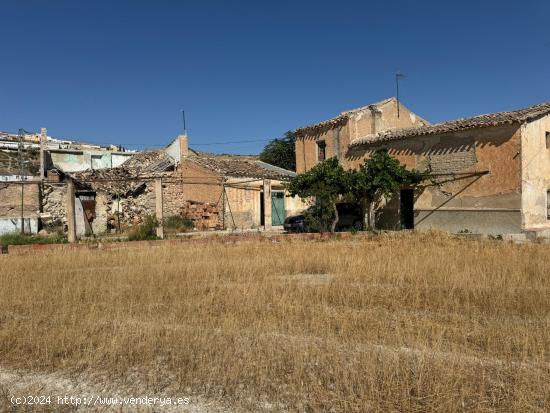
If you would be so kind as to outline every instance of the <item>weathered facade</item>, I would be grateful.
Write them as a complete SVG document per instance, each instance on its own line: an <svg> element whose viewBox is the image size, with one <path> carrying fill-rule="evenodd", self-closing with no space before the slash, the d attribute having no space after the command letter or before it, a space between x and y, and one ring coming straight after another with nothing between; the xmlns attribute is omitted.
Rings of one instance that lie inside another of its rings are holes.
<svg viewBox="0 0 550 413"><path fill-rule="evenodd" d="M310 169L322 160L336 156L343 165L347 165L347 150L352 140L370 134L374 134L382 130L391 130L405 127L427 125L426 121L408 109L394 98L390 98L383 101L359 108L344 112L334 118L296 130L296 173L302 173Z"/></svg>
<svg viewBox="0 0 550 413"><path fill-rule="evenodd" d="M355 168L378 149L384 149L408 167L428 172L434 177L415 188L404 188L377 211L377 223L381 228L396 229L405 228L438 229L454 232L468 232L498 235L526 231L541 231L550 229L550 104L540 104L522 110L484 115L432 125L381 130L351 139L341 163L347 168Z"/></svg>

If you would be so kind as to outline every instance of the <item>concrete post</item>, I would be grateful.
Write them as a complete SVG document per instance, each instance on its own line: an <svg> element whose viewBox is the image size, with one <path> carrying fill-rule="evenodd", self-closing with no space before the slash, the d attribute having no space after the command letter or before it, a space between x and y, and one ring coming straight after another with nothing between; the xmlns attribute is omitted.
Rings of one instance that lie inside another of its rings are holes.
<svg viewBox="0 0 550 413"><path fill-rule="evenodd" d="M47 139L47 129L45 128L41 128L40 139L40 180L44 182L45 176L45 166L44 147L45 146Z"/></svg>
<svg viewBox="0 0 550 413"><path fill-rule="evenodd" d="M75 191L73 179L69 179L67 185L67 195L66 204L68 232L68 240L70 244L76 242L76 231L75 208Z"/></svg>
<svg viewBox="0 0 550 413"><path fill-rule="evenodd" d="M264 230L268 230L272 228L272 213L271 184L271 180L263 180L264 208Z"/></svg>
<svg viewBox="0 0 550 413"><path fill-rule="evenodd" d="M157 237L164 239L163 222L163 205L162 182L162 178L155 178L155 188L156 210L156 217L158 221L159 225L157 228Z"/></svg>

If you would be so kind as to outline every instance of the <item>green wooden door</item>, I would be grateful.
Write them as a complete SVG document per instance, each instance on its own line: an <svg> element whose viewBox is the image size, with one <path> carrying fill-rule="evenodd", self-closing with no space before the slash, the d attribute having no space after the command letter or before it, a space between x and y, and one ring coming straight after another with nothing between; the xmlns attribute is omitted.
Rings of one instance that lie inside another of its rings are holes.
<svg viewBox="0 0 550 413"><path fill-rule="evenodd" d="M272 226L278 226L283 225L285 217L284 196L284 192L271 192L272 210Z"/></svg>

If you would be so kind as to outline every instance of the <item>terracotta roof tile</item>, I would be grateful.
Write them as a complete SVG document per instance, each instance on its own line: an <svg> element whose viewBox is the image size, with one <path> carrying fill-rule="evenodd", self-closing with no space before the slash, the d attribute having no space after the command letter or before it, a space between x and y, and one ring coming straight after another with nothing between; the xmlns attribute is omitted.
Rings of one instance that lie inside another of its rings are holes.
<svg viewBox="0 0 550 413"><path fill-rule="evenodd" d="M375 134L356 138L350 143L350 147L355 147L364 145L375 144L412 137L437 134L480 128L516 123L522 123L539 118L550 113L550 101L514 111L493 113L449 121L441 123L423 126L391 130L381 131Z"/></svg>
<svg viewBox="0 0 550 413"><path fill-rule="evenodd" d="M203 167L221 174L232 177L240 177L266 179L286 180L297 175L295 173L260 161L247 159L216 157L207 157L197 156L186 158L191 161Z"/></svg>

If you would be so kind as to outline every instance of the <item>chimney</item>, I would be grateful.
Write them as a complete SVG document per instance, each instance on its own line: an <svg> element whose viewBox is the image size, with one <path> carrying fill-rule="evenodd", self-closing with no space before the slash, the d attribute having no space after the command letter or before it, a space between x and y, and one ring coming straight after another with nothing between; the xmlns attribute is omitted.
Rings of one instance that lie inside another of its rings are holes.
<svg viewBox="0 0 550 413"><path fill-rule="evenodd" d="M180 158L182 159L188 156L189 152L188 145L188 138L186 134L182 135L178 135L179 142L180 154Z"/></svg>
<svg viewBox="0 0 550 413"><path fill-rule="evenodd" d="M373 135L377 133L379 128L379 121L381 116L381 112L375 105L371 105L368 107L371 112L371 129L370 133Z"/></svg>

